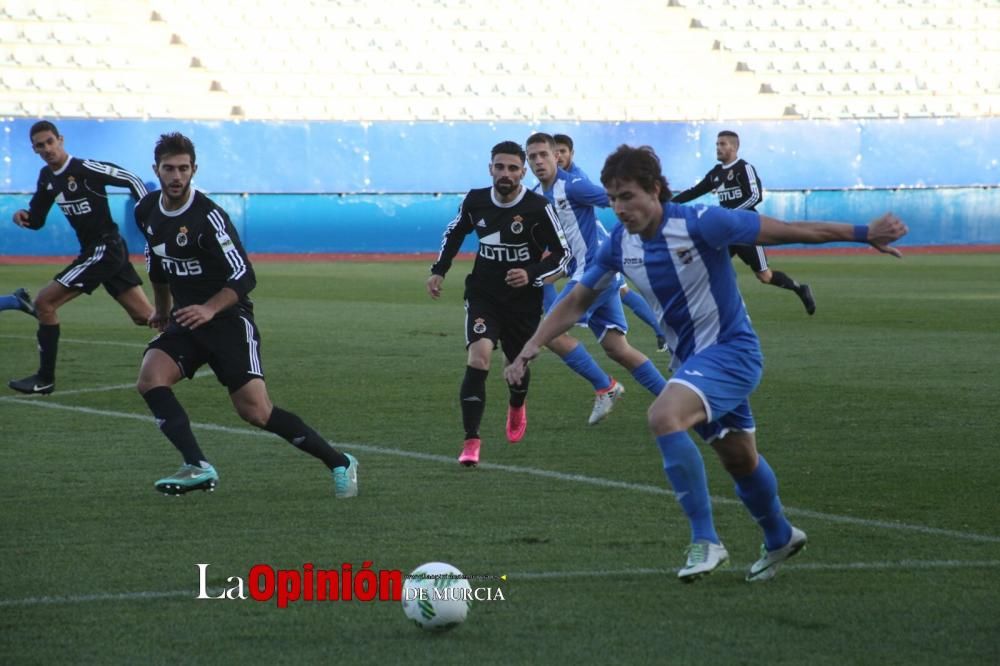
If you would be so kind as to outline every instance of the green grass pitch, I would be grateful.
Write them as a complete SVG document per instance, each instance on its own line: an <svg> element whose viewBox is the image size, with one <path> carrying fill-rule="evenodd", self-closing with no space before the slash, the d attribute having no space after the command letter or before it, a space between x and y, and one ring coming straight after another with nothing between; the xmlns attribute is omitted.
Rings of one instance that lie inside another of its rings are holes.
<svg viewBox="0 0 1000 666"><path fill-rule="evenodd" d="M660 456L644 422L650 395L602 356L586 330L575 333L628 390L607 422L588 428L591 388L548 353L533 365L527 438L513 447L503 437L506 396L498 351L488 382L481 468L466 470L454 462L462 441L457 395L465 360L461 285L468 263L455 265L439 303L425 295L426 263L259 263L255 301L271 398L361 460L361 497L335 502L327 471L283 441L240 422L217 380L205 375L175 388L221 478L217 492L164 498L151 485L180 462L132 387L149 331L133 326L106 293L81 298L64 308L56 394L29 398L0 389L0 663L451 663L796 664L1000 662L1000 547L997 397L1000 393L1000 255L883 257L872 255L771 258L775 266L813 285L819 312L807 318L794 294L758 284L741 264L736 272L766 356L765 378L753 398L760 447L776 470L789 518L809 533L810 545L769 583L751 586L742 580L761 539L710 449L705 454L719 530L734 560L730 568L688 587L675 581L689 533L666 486ZM474 603L466 624L444 635L424 634L406 621L397 602L298 602L279 610L274 602L197 600L198 563L209 563L208 583L215 589L261 562L276 568L339 568L345 563L406 571L434 559L449 562L468 573L506 575L502 601ZM34 321L14 311L0 313L0 379L19 378L35 370ZM59 269L55 266L0 266L0 293L25 285L34 293ZM663 367L650 330L634 319L630 340Z"/></svg>

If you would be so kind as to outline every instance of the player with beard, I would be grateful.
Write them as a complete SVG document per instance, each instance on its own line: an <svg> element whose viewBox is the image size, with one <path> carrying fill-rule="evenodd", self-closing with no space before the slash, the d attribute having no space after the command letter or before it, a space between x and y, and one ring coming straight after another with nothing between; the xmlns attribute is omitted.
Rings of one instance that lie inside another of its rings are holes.
<svg viewBox="0 0 1000 666"><path fill-rule="evenodd" d="M190 184L197 170L194 144L186 137L177 133L162 135L156 145L154 169L162 189L146 196L136 205L136 222L146 239L147 266L155 297L155 309L148 323L162 332L147 346L136 385L162 432L184 457L179 471L154 483L155 488L166 494L178 495L197 489L212 490L220 476L204 455L192 431L189 418L172 391L172 386L208 363L220 383L227 387L234 409L245 422L278 435L321 461L331 471L335 497L350 498L358 494L358 462L352 455L339 452L296 415L273 404L267 391L259 349L261 340L249 294L256 284L254 270L226 212Z"/></svg>
<svg viewBox="0 0 1000 666"><path fill-rule="evenodd" d="M470 190L462 202L457 215L445 230L441 251L426 282L427 291L434 300L440 297L444 279L466 236L476 232L479 242L474 267L465 280L466 335L467 365L459 396L465 437L459 463L474 467L479 461L481 442L479 427L485 410L486 384L493 350L500 344L507 361L514 358L540 322L542 307L542 284L548 278L563 273L570 257L557 217L546 199L527 190L521 183L525 170L525 153L517 142L505 141L493 146L489 168L493 187ZM525 402L530 376L527 372L516 382L508 383L509 394L506 433L509 442L516 443L524 437L527 423Z"/></svg>
<svg viewBox="0 0 1000 666"><path fill-rule="evenodd" d="M739 138L734 131L725 130L718 133L716 145L718 164L696 185L675 195L671 201L675 203L686 203L712 191L717 194L720 206L727 209L756 211L756 206L763 200L763 189L755 168L743 159L738 158ZM729 248L730 256L736 255L749 267L760 282L792 291L799 297L809 315L813 315L817 307L809 284L800 284L784 272L773 270L769 267L764 247L759 245L734 245Z"/></svg>

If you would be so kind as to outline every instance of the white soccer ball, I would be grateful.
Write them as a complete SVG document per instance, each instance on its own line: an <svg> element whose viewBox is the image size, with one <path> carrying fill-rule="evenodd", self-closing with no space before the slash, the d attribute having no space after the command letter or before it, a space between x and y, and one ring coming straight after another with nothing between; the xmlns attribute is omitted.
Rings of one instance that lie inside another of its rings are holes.
<svg viewBox="0 0 1000 666"><path fill-rule="evenodd" d="M442 562L430 562L419 566L405 579L402 590L402 605L405 616L422 628L433 631L443 631L451 629L465 621L473 597L470 583L456 567Z"/></svg>

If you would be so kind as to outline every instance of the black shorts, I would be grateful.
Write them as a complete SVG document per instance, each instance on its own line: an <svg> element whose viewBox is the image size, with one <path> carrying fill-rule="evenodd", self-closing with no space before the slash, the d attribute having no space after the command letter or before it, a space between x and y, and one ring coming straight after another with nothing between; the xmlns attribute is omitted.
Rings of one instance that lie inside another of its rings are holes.
<svg viewBox="0 0 1000 666"><path fill-rule="evenodd" d="M733 245L729 247L730 256L737 256L756 273L759 273L768 270L768 265L765 250L763 246L755 245Z"/></svg>
<svg viewBox="0 0 1000 666"><path fill-rule="evenodd" d="M100 243L83 249L76 259L66 268L55 276L55 280L67 288L77 290L89 295L100 285L103 285L109 294L116 298L123 293L136 286L142 285L142 281L129 260L128 248L124 239L118 234L105 236Z"/></svg>
<svg viewBox="0 0 1000 666"><path fill-rule="evenodd" d="M236 316L228 315L213 320L193 330L181 326L172 320L166 329L148 344L147 349L157 349L169 355L177 364L183 375L190 379L201 366L207 363L212 369L219 382L228 388L231 394L253 379L264 377L260 356L260 334L253 319L244 313Z"/></svg>
<svg viewBox="0 0 1000 666"><path fill-rule="evenodd" d="M498 341L508 361L513 360L537 328L541 319L541 309L536 313L512 310L483 297L474 295L468 295L465 302L466 314L466 349L473 343L484 338L490 339L496 349Z"/></svg>

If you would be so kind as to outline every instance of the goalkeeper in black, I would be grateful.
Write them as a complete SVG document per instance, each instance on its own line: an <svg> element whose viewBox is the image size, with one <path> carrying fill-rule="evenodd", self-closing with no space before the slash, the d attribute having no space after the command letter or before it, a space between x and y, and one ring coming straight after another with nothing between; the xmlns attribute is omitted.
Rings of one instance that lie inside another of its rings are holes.
<svg viewBox="0 0 1000 666"><path fill-rule="evenodd" d="M190 184L197 169L194 144L185 136L174 133L162 135L155 148L155 171L162 189L146 196L137 204L135 219L146 240L147 267L155 298L155 309L148 323L162 332L150 342L143 357L137 387L163 433L180 452L185 462L175 474L156 481L155 487L163 493L176 495L199 489L213 490L219 475L198 446L187 415L171 388L185 377L192 378L199 367L208 363L220 383L226 387L238 415L250 424L276 434L323 462L331 471L336 498L354 497L358 493L357 459L336 450L298 416L273 405L267 391L259 350L261 338L253 317L253 305L248 295L256 283L253 268L227 213Z"/></svg>
<svg viewBox="0 0 1000 666"><path fill-rule="evenodd" d="M440 254L425 285L432 299L440 296L444 277L467 235L475 232L479 241L473 271L465 278L465 290L467 367L460 391L460 398L465 438L459 462L467 466L478 465L481 441L479 429L485 406L485 384L493 351L499 342L508 363L517 356L540 322L542 310L542 284L546 279L563 273L570 259L570 254L555 212L546 198L530 191L520 183L525 174L525 152L517 142L505 141L493 146L489 168L493 183L492 187L470 190L462 202L458 214L445 230ZM527 424L525 402L530 377L526 374L518 385L509 385L509 403L506 427L508 442L515 443L523 438Z"/></svg>
<svg viewBox="0 0 1000 666"><path fill-rule="evenodd" d="M686 203L713 191L717 194L720 207L730 209L740 209L756 211L756 206L762 201L763 193L761 182L754 167L743 159L738 158L739 138L735 132L725 130L718 133L716 147L718 164L696 185L675 195L671 200L675 203ZM809 284L800 284L783 272L769 269L764 246L734 245L729 248L730 256L736 255L751 268L759 281L793 291L798 295L809 315L815 312L816 306Z"/></svg>

